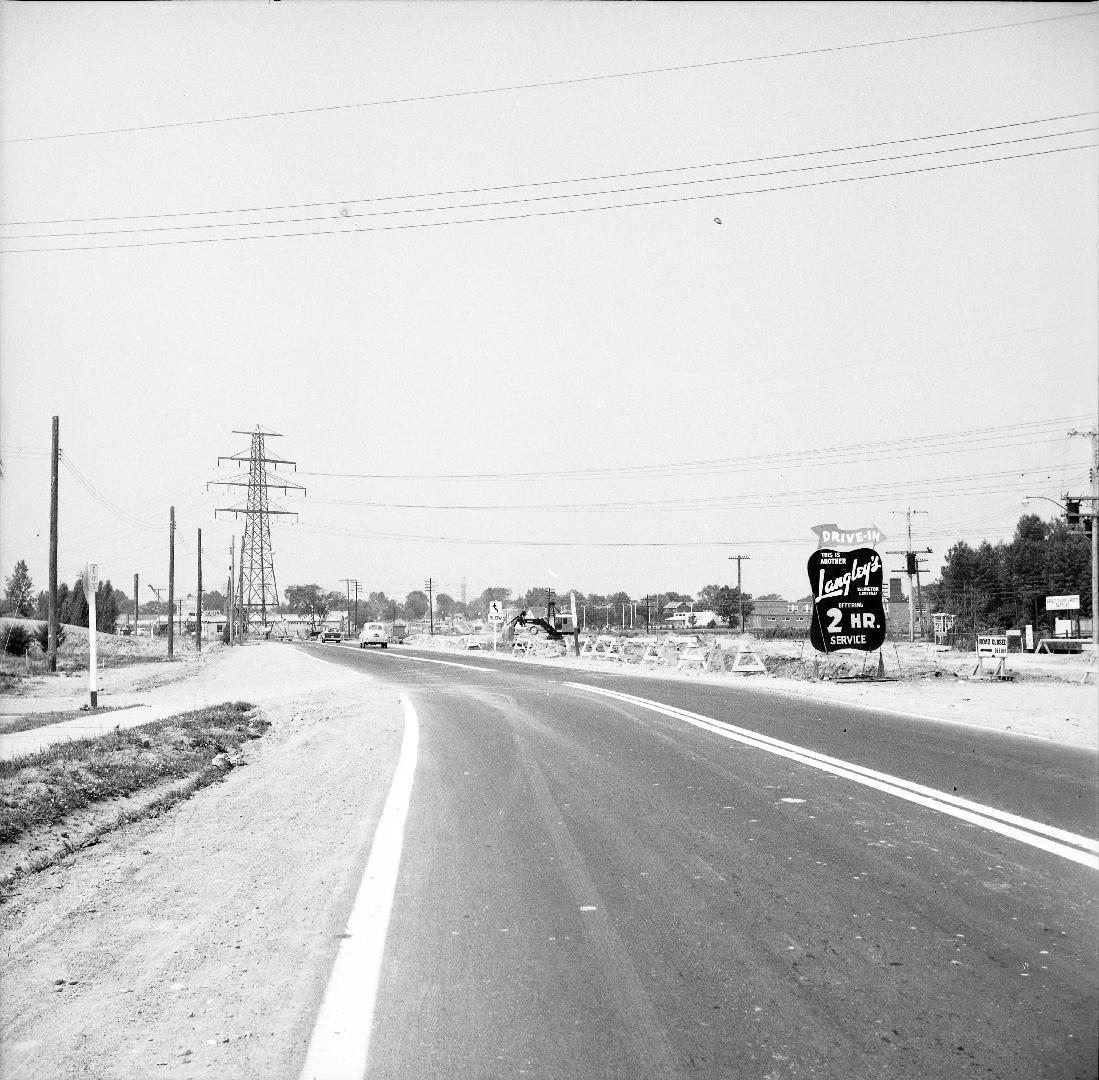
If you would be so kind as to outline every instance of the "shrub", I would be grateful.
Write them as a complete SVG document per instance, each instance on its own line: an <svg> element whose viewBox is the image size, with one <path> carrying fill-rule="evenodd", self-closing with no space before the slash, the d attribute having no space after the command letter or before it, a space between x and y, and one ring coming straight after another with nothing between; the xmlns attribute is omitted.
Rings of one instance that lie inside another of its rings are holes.
<svg viewBox="0 0 1099 1080"><path fill-rule="evenodd" d="M43 653L47 652L49 647L49 632L48 623L45 622L38 625L33 634L33 638L38 644ZM63 626L58 625L57 642L59 648L66 638L66 633Z"/></svg>
<svg viewBox="0 0 1099 1080"><path fill-rule="evenodd" d="M7 625L3 632L4 642L4 649L9 655L22 656L29 650L31 644L36 640L34 632L31 627L21 622L11 621Z"/></svg>

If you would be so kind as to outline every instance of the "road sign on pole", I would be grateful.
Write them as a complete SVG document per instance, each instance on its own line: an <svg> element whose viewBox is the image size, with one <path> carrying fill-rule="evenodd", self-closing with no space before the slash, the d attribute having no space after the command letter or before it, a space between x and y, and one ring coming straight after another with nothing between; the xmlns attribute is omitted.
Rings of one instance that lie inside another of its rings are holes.
<svg viewBox="0 0 1099 1080"><path fill-rule="evenodd" d="M87 564L83 576L84 591L89 610L89 679L90 707L94 709L97 705L97 664L96 593L98 586L98 564Z"/></svg>

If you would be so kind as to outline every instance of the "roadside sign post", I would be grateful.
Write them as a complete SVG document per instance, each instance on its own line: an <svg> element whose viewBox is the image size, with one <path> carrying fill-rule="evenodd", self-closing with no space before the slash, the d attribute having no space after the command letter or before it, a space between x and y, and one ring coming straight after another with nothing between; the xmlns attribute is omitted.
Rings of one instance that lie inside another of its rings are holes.
<svg viewBox="0 0 1099 1080"><path fill-rule="evenodd" d="M497 638L499 625L503 620L504 616L503 611L502 602L498 600L490 600L489 605L488 616L493 628L493 652L497 652Z"/></svg>
<svg viewBox="0 0 1099 1080"><path fill-rule="evenodd" d="M97 683L97 642L96 619L96 593L98 585L98 564L88 564L83 575L83 584L89 610L89 677L90 707L94 709L97 705L98 688Z"/></svg>
<svg viewBox="0 0 1099 1080"><path fill-rule="evenodd" d="M1008 652L1008 638L1006 634L989 634L987 635L978 635L976 641L976 648L977 662L973 672L973 677L983 677L984 673L983 664L983 657L995 658L998 662L996 669L991 673L992 678L1008 679L1013 678L1007 670L1006 663Z"/></svg>

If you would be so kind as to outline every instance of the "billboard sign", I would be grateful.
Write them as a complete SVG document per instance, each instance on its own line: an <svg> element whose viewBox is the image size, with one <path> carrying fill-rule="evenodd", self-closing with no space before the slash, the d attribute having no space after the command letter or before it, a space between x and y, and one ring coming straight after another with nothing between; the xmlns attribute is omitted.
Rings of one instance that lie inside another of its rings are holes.
<svg viewBox="0 0 1099 1080"><path fill-rule="evenodd" d="M831 548L820 548L809 557L808 570L814 601L814 609L810 629L810 640L815 650L826 653L843 649L870 651L880 649L885 640L886 626L883 590L884 571L880 555L871 548L861 547L850 551L841 551Z"/></svg>
<svg viewBox="0 0 1099 1080"><path fill-rule="evenodd" d="M1080 610L1080 594L1069 595L1047 596L1045 605L1047 611L1076 611Z"/></svg>

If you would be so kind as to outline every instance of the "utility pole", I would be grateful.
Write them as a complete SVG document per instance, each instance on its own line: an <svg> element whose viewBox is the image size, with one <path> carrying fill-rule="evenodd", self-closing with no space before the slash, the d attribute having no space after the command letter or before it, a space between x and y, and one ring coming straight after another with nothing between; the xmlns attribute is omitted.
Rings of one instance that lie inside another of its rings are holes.
<svg viewBox="0 0 1099 1080"><path fill-rule="evenodd" d="M134 634L137 634L139 614L139 575L135 572L134 579Z"/></svg>
<svg viewBox="0 0 1099 1080"><path fill-rule="evenodd" d="M909 585L909 641L914 643L915 629L915 609L918 602L920 565L918 559L918 553L912 549L912 515L917 514L927 515L928 511L918 510L913 510L909 507L905 512L907 525L907 549L903 552L885 552L889 554L904 554L906 561L904 571L895 571L907 573ZM926 553L931 553L931 548L926 548ZM922 632L922 609L921 611L921 634ZM899 510L890 513L901 513Z"/></svg>
<svg viewBox="0 0 1099 1080"><path fill-rule="evenodd" d="M744 634L743 596L741 585L741 564L742 560L750 561L750 556L738 555L728 557L730 560L735 559L737 562L737 579L738 601L738 627L741 634Z"/></svg>
<svg viewBox="0 0 1099 1080"><path fill-rule="evenodd" d="M1092 446L1092 461L1090 471L1090 477L1092 485L1091 506L1091 589L1092 635L1093 647L1099 655L1099 433L1095 430L1084 432L1073 430L1068 433L1069 437L1090 438Z"/></svg>
<svg viewBox="0 0 1099 1080"><path fill-rule="evenodd" d="M174 598L175 532L175 511L173 505L170 510L169 556L168 617L168 657L172 660L174 653L174 623L175 617Z"/></svg>
<svg viewBox="0 0 1099 1080"><path fill-rule="evenodd" d="M230 646L235 645L234 608L235 599L234 590L235 564L235 534L231 539L229 572L227 585L226 604L227 608L226 615Z"/></svg>
<svg viewBox="0 0 1099 1080"><path fill-rule="evenodd" d="M243 559L243 537L242 540L242 547L241 558L238 564L238 584L236 596L237 598L237 615L239 620L238 627L238 644L242 640L247 631L245 616L243 596L243 580L244 576Z"/></svg>
<svg viewBox="0 0 1099 1080"><path fill-rule="evenodd" d="M197 529L197 593L196 616L196 648L199 653L202 648L202 591L203 587L202 578L202 530Z"/></svg>
<svg viewBox="0 0 1099 1080"><path fill-rule="evenodd" d="M425 583L425 588L428 597L429 611L429 634L433 637L433 603L432 599L433 591L433 583L430 576Z"/></svg>
<svg viewBox="0 0 1099 1080"><path fill-rule="evenodd" d="M59 477L58 473L59 451L59 416L53 416L52 421L51 479L48 604L48 643L47 670L55 673L57 669L57 655L59 632L59 616L57 572L58 550L58 491Z"/></svg>
<svg viewBox="0 0 1099 1080"><path fill-rule="evenodd" d="M348 601L348 608L349 624L351 619L351 606L350 590L353 585L355 592L354 603L354 622L353 624L354 630L358 630L358 602L361 585L358 579L346 579L339 579L343 581L347 584ZM349 633L353 632L349 625Z"/></svg>

